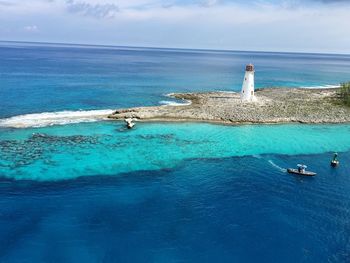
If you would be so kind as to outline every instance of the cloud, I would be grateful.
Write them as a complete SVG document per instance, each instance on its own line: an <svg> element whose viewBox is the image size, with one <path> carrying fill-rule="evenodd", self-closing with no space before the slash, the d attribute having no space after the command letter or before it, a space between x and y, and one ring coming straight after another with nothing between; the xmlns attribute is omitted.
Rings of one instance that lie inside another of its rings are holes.
<svg viewBox="0 0 350 263"><path fill-rule="evenodd" d="M349 0L312 0L314 1L326 3L349 3Z"/></svg>
<svg viewBox="0 0 350 263"><path fill-rule="evenodd" d="M71 0L67 0L66 2L66 6L67 10L71 13L76 13L81 14L85 16L91 16L97 18L111 18L115 16L119 11L119 7L115 4L111 3L97 4L99 3L93 4L87 2Z"/></svg>
<svg viewBox="0 0 350 263"><path fill-rule="evenodd" d="M28 32L38 32L39 30L37 26L35 25L30 25L23 27L24 30Z"/></svg>
<svg viewBox="0 0 350 263"><path fill-rule="evenodd" d="M0 6L10 6L15 5L13 3L5 1L0 1Z"/></svg>
<svg viewBox="0 0 350 263"><path fill-rule="evenodd" d="M204 7L209 7L217 5L219 2L218 0L204 0L199 3L199 4Z"/></svg>
<svg viewBox="0 0 350 263"><path fill-rule="evenodd" d="M349 19L348 8L343 7L350 1L308 0L253 0L248 2L243 0L235 1L231 0L10 0L13 4L6 6L1 4L9 0L0 0L0 33L0 39L19 39L35 41L89 43L142 46L180 47L200 48L253 50L269 50L321 52L345 52L350 53L350 36L348 32ZM24 30L29 32L34 32L40 30L40 34L23 34ZM29 25L24 29L22 25Z"/></svg>

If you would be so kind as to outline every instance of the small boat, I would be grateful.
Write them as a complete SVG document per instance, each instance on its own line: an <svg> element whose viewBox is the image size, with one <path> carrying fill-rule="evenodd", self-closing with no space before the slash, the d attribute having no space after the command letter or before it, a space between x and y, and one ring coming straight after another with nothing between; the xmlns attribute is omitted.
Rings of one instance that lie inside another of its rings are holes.
<svg viewBox="0 0 350 263"><path fill-rule="evenodd" d="M333 167L337 167L339 165L339 161L337 160L332 160L331 163L332 168Z"/></svg>
<svg viewBox="0 0 350 263"><path fill-rule="evenodd" d="M307 166L306 165L298 164L297 167L298 167L297 169L289 168L287 170L288 173L301 175L306 176L314 176L318 173L307 171L306 170Z"/></svg>
<svg viewBox="0 0 350 263"><path fill-rule="evenodd" d="M314 176L318 174L316 173L307 171L301 172L297 169L289 168L287 169L288 173L301 175L306 176Z"/></svg>
<svg viewBox="0 0 350 263"><path fill-rule="evenodd" d="M127 123L127 127L128 129L132 129L135 125L135 123L131 122L132 123Z"/></svg>
<svg viewBox="0 0 350 263"><path fill-rule="evenodd" d="M334 153L333 159L332 159L330 164L331 164L332 167L337 167L339 164L339 160L337 159L338 155L337 153Z"/></svg>
<svg viewBox="0 0 350 263"><path fill-rule="evenodd" d="M133 118L128 118L124 119L124 120L128 129L132 129L135 125Z"/></svg>

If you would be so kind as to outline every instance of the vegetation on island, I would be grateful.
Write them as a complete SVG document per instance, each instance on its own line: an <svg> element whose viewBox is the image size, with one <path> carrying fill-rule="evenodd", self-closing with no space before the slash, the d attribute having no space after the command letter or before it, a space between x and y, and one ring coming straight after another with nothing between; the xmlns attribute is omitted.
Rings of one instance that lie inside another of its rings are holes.
<svg viewBox="0 0 350 263"><path fill-rule="evenodd" d="M342 83L341 86L340 91L340 95L341 99L345 105L350 106L350 82L345 82L347 83Z"/></svg>

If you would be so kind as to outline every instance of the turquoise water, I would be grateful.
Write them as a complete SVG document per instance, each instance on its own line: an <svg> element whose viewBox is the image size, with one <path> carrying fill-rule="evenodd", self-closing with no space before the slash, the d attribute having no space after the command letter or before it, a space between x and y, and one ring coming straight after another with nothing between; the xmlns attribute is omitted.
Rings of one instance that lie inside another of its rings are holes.
<svg viewBox="0 0 350 263"><path fill-rule="evenodd" d="M349 259L350 177L349 125L309 125L225 126L205 124L166 124L158 123L146 124L138 123L137 128L131 131L120 131L121 125L115 122L100 122L33 129L11 129L1 130L0 148L1 152L0 205L0 261L8 263L31 262L195 262L322 262L346 263ZM287 174L284 168L294 166L300 162L308 164L309 168L319 174L314 179ZM329 161L333 150L338 150L341 163L337 169L330 168Z"/></svg>
<svg viewBox="0 0 350 263"><path fill-rule="evenodd" d="M286 154L290 155L323 153L333 151L343 152L350 150L350 125L253 125L231 126L193 123L175 123L171 124L157 123L138 123L136 128L132 130L125 130L123 122L99 122L41 128L23 129L3 129L0 135L0 176L15 179L27 179L43 181L69 179L100 174L117 176L118 174L145 170L156 170L176 167L184 160L194 158L217 158L269 154Z"/></svg>
<svg viewBox="0 0 350 263"><path fill-rule="evenodd" d="M0 42L0 262L10 263L67 262L281 262L349 262L350 254L350 175L350 124L326 125L245 125L229 126L200 123L137 123L134 130L126 130L121 122L101 121L101 116L115 108L145 105L157 105L164 100L171 100L163 95L171 92L221 90L239 90L243 76L244 64L255 63L257 87L276 86L298 87L335 85L350 79L350 56L343 55L213 51L48 45ZM299 163L305 163L318 174L313 179L286 174L286 169ZM334 170L329 164L334 151L339 152L340 166Z"/></svg>

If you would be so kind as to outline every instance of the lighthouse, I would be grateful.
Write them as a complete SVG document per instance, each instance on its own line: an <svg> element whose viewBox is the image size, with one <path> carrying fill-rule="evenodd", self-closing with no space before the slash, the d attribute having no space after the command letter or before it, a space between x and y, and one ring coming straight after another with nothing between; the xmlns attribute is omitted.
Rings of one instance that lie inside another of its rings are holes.
<svg viewBox="0 0 350 263"><path fill-rule="evenodd" d="M247 64L245 74L242 86L241 95L241 100L247 102L251 102L256 100L254 94L254 66L251 64Z"/></svg>

